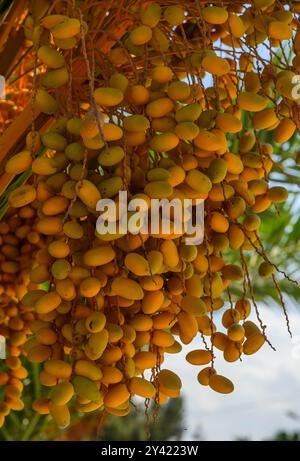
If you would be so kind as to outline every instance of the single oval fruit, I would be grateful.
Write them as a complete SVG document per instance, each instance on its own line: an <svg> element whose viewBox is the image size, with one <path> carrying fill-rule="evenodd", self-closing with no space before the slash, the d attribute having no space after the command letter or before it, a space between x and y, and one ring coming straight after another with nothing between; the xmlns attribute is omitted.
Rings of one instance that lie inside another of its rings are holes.
<svg viewBox="0 0 300 461"><path fill-rule="evenodd" d="M27 205L28 205L35 200L36 196L36 190L33 186L25 184L25 185L20 186L14 190L10 193L8 198L8 202L12 207L17 208L23 207Z"/></svg>
<svg viewBox="0 0 300 461"><path fill-rule="evenodd" d="M158 3L154 3L152 4L147 7L140 10L140 18L143 24L153 28L158 24L161 16L161 8L159 4Z"/></svg>
<svg viewBox="0 0 300 461"><path fill-rule="evenodd" d="M32 163L32 159L31 152L26 150L24 150L15 155L8 160L5 166L5 169L6 173L17 175L25 171L30 167Z"/></svg>
<svg viewBox="0 0 300 461"><path fill-rule="evenodd" d="M45 314L50 312L54 310L60 305L61 301L61 297L55 292L49 292L40 297L35 304L35 310L40 314Z"/></svg>
<svg viewBox="0 0 300 461"><path fill-rule="evenodd" d="M227 394L233 392L234 388L234 386L232 382L227 378L223 376L217 374L213 374L215 375L210 376L209 382L209 386L214 390L219 393Z"/></svg>
<svg viewBox="0 0 300 461"><path fill-rule="evenodd" d="M230 66L228 62L225 58L217 57L219 56L207 55L202 61L202 65L205 71L217 76L222 76L226 74L230 71Z"/></svg>
<svg viewBox="0 0 300 461"><path fill-rule="evenodd" d="M70 423L70 414L67 405L55 405L54 403L50 401L49 404L49 409L50 413L58 427L62 429L67 427Z"/></svg>
<svg viewBox="0 0 300 461"><path fill-rule="evenodd" d="M75 189L78 196L83 203L88 207L94 210L96 210L96 206L98 202L101 198L101 195L99 191L95 185L90 181L86 179L83 179L77 183Z"/></svg>
<svg viewBox="0 0 300 461"><path fill-rule="evenodd" d="M102 87L104 88L99 88L94 91L94 96L97 103L97 104L108 107L112 107L117 105L121 103L124 97L123 93L119 89L110 87Z"/></svg>
<svg viewBox="0 0 300 461"><path fill-rule="evenodd" d="M150 141L150 146L154 151L159 152L167 152L173 149L179 144L179 140L178 136L174 133L170 132L164 132L166 133L157 134L152 137Z"/></svg>
<svg viewBox="0 0 300 461"><path fill-rule="evenodd" d="M141 352L137 352L133 358L135 365L138 369L143 370L152 368L156 366L157 358L156 354L154 352L148 351L139 351Z"/></svg>
<svg viewBox="0 0 300 461"><path fill-rule="evenodd" d="M72 398L74 394L74 390L73 386L70 382L66 381L62 381L52 388L50 396L51 402L52 402L56 405L66 405Z"/></svg>
<svg viewBox="0 0 300 461"><path fill-rule="evenodd" d="M85 253L83 257L84 263L88 266L95 267L103 265L108 263L114 259L115 255L115 253L113 249L110 245L105 245L93 248L92 248Z"/></svg>
<svg viewBox="0 0 300 461"><path fill-rule="evenodd" d="M120 296L124 297L128 299L139 300L143 298L144 294L143 290L139 284L133 280L128 278L121 277L117 277L113 279L111 287L113 292L117 295Z"/></svg>
<svg viewBox="0 0 300 461"><path fill-rule="evenodd" d="M58 109L58 104L57 102L52 95L51 95L45 90L41 88L40 87L37 91L36 96L36 105L38 109L39 110L44 113L51 115L55 113Z"/></svg>
<svg viewBox="0 0 300 461"><path fill-rule="evenodd" d="M134 45L139 46L144 44L150 41L152 37L152 31L150 27L146 25L142 25L137 27L132 30L129 36L130 40Z"/></svg>
<svg viewBox="0 0 300 461"><path fill-rule="evenodd" d="M100 368L92 362L86 360L80 359L81 360L77 360L74 367L74 371L76 375L82 376L89 379L93 381L97 381L101 379L102 377L102 373Z"/></svg>
<svg viewBox="0 0 300 461"><path fill-rule="evenodd" d="M205 304L203 300L194 296L188 295L186 295L182 300L181 307L182 309L192 315L199 316L201 316L205 314L207 309Z"/></svg>
<svg viewBox="0 0 300 461"><path fill-rule="evenodd" d="M52 27L51 28L51 32L54 38L57 39L66 39L71 38L80 33L80 22L78 19L74 18L70 18L66 17L65 19Z"/></svg>
<svg viewBox="0 0 300 461"><path fill-rule="evenodd" d="M46 88L55 89L56 89L64 85L68 82L69 78L69 73L66 67L62 67L62 68L49 71L45 74L44 75L42 79L42 83Z"/></svg>
<svg viewBox="0 0 300 461"><path fill-rule="evenodd" d="M173 192L173 187L168 182L164 181L152 181L147 184L144 189L145 194L147 194L150 198L159 199L167 198L171 196Z"/></svg>
<svg viewBox="0 0 300 461"><path fill-rule="evenodd" d="M175 373L170 370L166 369L162 370L158 373L157 378L161 392L169 397L170 397L174 398L179 396L182 385L180 378Z"/></svg>
<svg viewBox="0 0 300 461"><path fill-rule="evenodd" d="M124 158L125 154L124 150L121 147L117 146L112 146L107 149L105 148L101 151L98 157L98 163L102 166L113 166L120 162Z"/></svg>
<svg viewBox="0 0 300 461"><path fill-rule="evenodd" d="M56 69L64 66L65 65L65 61L63 55L53 48L49 47L50 46L42 45L38 50L37 54L39 59L46 65L51 68Z"/></svg>
<svg viewBox="0 0 300 461"><path fill-rule="evenodd" d="M199 192L204 194L208 193L211 189L212 185L211 181L208 176L201 172L193 169L189 171L186 177L186 183L193 189Z"/></svg>
<svg viewBox="0 0 300 461"><path fill-rule="evenodd" d="M152 398L154 397L156 393L156 389L152 383L143 378L137 377L133 377L130 381L129 385L129 389L132 394L142 396L140 397L147 398Z"/></svg>
<svg viewBox="0 0 300 461"><path fill-rule="evenodd" d="M123 404L129 399L130 395L130 394L126 385L124 384L116 384L111 386L110 386L104 398L104 402L105 406L113 408L115 408Z"/></svg>
<svg viewBox="0 0 300 461"><path fill-rule="evenodd" d="M150 275L150 270L148 261L142 256L137 253L129 253L125 258L124 262L126 267L128 268L128 270L135 274L135 275L140 276Z"/></svg>
<svg viewBox="0 0 300 461"><path fill-rule="evenodd" d="M63 379L68 380L70 377L72 372L72 368L70 364L62 360L58 359L51 359L44 363L44 368L46 372L46 373L59 379Z"/></svg>
<svg viewBox="0 0 300 461"><path fill-rule="evenodd" d="M208 6L202 9L202 11L203 19L207 22L211 24L222 24L226 22L228 18L228 13L226 9L221 7L213 6Z"/></svg>
<svg viewBox="0 0 300 461"><path fill-rule="evenodd" d="M164 97L151 102L146 106L146 114L151 117L156 118L164 117L165 116L170 112L172 111L174 107L174 103L171 99Z"/></svg>
<svg viewBox="0 0 300 461"><path fill-rule="evenodd" d="M196 350L189 352L186 356L186 360L193 365L203 365L207 364L211 361L213 357L211 351L206 350L202 350L198 349L200 350Z"/></svg>
<svg viewBox="0 0 300 461"><path fill-rule="evenodd" d="M97 386L94 382L87 378L82 376L76 376L72 378L72 383L74 387L75 394L84 399L87 399L94 402L99 400L101 396Z"/></svg>

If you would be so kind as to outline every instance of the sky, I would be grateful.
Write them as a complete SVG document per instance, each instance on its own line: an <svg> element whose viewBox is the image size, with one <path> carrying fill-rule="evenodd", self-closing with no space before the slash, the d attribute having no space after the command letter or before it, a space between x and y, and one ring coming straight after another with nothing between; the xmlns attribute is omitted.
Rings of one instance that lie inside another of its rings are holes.
<svg viewBox="0 0 300 461"><path fill-rule="evenodd" d="M206 386L201 386L197 380L197 374L202 367L194 366L186 362L184 357L187 352L196 348L202 347L200 338L184 348L180 355L165 354L164 368L169 368L176 372L181 378L183 383L182 394L185 399L185 423L184 440L199 440L201 435L201 439L209 441L218 440L226 441L241 438L246 438L255 441L268 439L277 432L283 429L289 431L300 430L300 315L295 309L289 314L293 336L293 340L289 337L283 315L279 308L261 308L263 320L268 325L267 334L276 349L275 353L266 343L257 354L243 358L243 362L227 363L218 353L215 365L218 372L232 380L236 387L232 394L224 395L216 393ZM288 416L289 411L298 414L298 420Z"/></svg>

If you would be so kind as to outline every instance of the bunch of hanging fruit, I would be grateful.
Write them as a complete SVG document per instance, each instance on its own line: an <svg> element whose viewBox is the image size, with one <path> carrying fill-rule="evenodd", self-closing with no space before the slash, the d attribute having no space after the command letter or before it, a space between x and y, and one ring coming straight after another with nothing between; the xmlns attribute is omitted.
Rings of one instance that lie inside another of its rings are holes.
<svg viewBox="0 0 300 461"><path fill-rule="evenodd" d="M0 334L6 338L8 356L0 370L0 385L4 387L4 397L0 404L0 427L11 410L22 410L22 380L27 377L26 361L41 365L40 382L44 387L44 396L34 401L33 409L40 414L50 413L59 427L67 427L71 412L87 413L97 410L120 416L128 415L135 394L158 405L180 395L181 380L172 370L164 368L164 355L178 353L197 336L199 347L188 352L185 359L198 370L198 383L221 393L231 393L235 387L230 380L218 373L215 351L220 350L228 363L257 352L269 339L257 305L247 264L247 254L252 251L261 257L257 276L271 278L281 300L289 329L288 318L276 276L278 269L266 254L260 236L261 213L270 208L276 214L276 206L288 198L285 187L269 185L269 178L273 165L273 146L261 140L265 131L274 131L274 142L283 144L294 136L299 127L299 108L295 91L295 77L300 71L300 3L265 0L209 2L201 0L179 2L125 1L98 2L44 1L33 2L21 18L25 36L24 71L29 84L27 113L28 127L23 144L5 158L5 176L20 179L9 191L7 209L0 224ZM96 229L98 200L110 197L118 206L118 193L126 190L129 199L142 198L151 213L151 199L204 200L204 239L200 245L187 244L185 232L126 234L117 231L120 215L116 215L117 233L101 235ZM231 286L241 286L242 296L235 296ZM220 326L215 319L215 311L222 311ZM239 264L230 263L233 252Z"/></svg>

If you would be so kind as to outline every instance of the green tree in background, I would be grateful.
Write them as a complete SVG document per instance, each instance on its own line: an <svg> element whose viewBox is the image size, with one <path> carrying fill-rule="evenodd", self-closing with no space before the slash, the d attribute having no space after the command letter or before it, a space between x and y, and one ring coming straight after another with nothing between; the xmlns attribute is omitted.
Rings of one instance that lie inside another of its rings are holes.
<svg viewBox="0 0 300 461"><path fill-rule="evenodd" d="M171 399L164 405L159 408L157 422L153 421L154 406L149 409L149 428L150 436L148 439L146 419L143 406L137 405L137 412L134 411L124 418L113 417L109 418L108 422L104 426L101 436L101 440L115 441L119 440L126 441L132 440L137 441L142 441L147 439L161 441L173 440L180 441L182 438L184 430L184 401L183 398Z"/></svg>
<svg viewBox="0 0 300 461"><path fill-rule="evenodd" d="M275 436L273 439L273 441L289 441L287 442L296 441L300 441L300 433L298 432L294 432L290 433L283 431L282 431L275 435Z"/></svg>

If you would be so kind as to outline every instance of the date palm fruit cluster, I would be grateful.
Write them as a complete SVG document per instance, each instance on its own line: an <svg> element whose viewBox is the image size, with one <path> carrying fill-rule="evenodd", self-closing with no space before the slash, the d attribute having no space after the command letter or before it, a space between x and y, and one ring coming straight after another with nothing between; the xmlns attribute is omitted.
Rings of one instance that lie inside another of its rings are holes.
<svg viewBox="0 0 300 461"><path fill-rule="evenodd" d="M42 241L39 234L33 231L33 223L36 216L36 211L34 207L23 207L22 210L8 212L5 221L0 222L0 262L1 270L0 293L0 336L6 340L6 351L2 343L1 353L6 352L6 358L2 357L4 364L0 372L0 384L3 388L3 395L0 400L0 428L3 424L5 419L11 410L20 411L25 407L22 399L23 381L28 375L28 371L23 365L21 357L24 345L31 335L30 324L35 318L35 314L21 304L20 300L28 290L31 284L30 279L31 262L34 258L34 252L39 251Z"/></svg>
<svg viewBox="0 0 300 461"><path fill-rule="evenodd" d="M30 131L23 150L6 161L6 172L17 175L31 168L33 174L27 182L11 192L8 201L18 220L30 214L30 235L43 244L37 254L32 254L28 289L12 308L14 293L5 295L9 338L21 335L23 340L12 341L10 360L14 363L8 374L0 377L16 388L19 348L30 362L41 365L40 382L45 388L45 397L35 400L33 407L40 414L51 414L59 427L66 427L70 420L70 410L82 413L104 410L110 414L124 416L130 411L132 397L136 395L159 404L180 395L181 379L172 371L163 367L165 354L177 354L197 337L198 348L187 353L186 360L197 367L199 383L221 393L231 393L234 387L231 381L218 372L216 349L222 352L225 361L233 362L257 352L268 339L255 300L246 260L248 252L257 252L263 258L258 271L260 277L272 277L276 287L275 268L264 251L259 234L262 213L287 199L287 191L282 187L272 187L267 180L273 165L272 146L260 140L261 133L272 130L276 144L287 142L299 127L298 105L292 94L292 79L300 69L300 41L297 5L285 7L275 0L255 0L247 2L222 2L223 6L209 2L145 3L129 2L124 16L129 26L121 37L107 36L111 49L96 48L94 18L105 17L100 5L67 10L64 2L57 2L51 14L27 16L25 32L36 52L35 85L31 91L34 109L50 117L51 124L47 131ZM187 245L184 234L100 234L96 232L97 202L102 198L117 199L120 190L127 191L129 198L144 198L150 210L152 199L205 199L204 241L199 245ZM20 240L11 238L2 235L2 280L16 280L15 256L9 264L5 259L15 252ZM294 59L288 64L284 46L292 47ZM242 294L235 298L231 286L238 286ZM222 311L222 322L215 321L215 311ZM232 253L241 261L238 265L230 263ZM20 256L23 262L23 249L31 244L21 243ZM31 335L24 345L28 321ZM9 396L8 407L18 409L16 405ZM20 333L11 328L16 319ZM246 120L251 122L251 130L245 128ZM283 54L277 56L276 51L281 45ZM259 46L263 48L266 56L262 57Z"/></svg>

